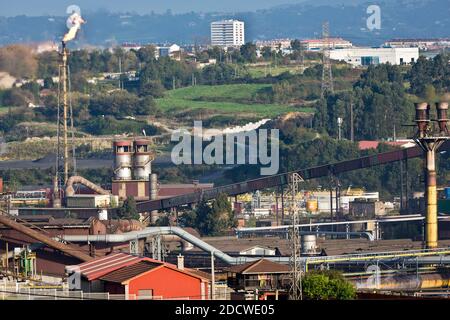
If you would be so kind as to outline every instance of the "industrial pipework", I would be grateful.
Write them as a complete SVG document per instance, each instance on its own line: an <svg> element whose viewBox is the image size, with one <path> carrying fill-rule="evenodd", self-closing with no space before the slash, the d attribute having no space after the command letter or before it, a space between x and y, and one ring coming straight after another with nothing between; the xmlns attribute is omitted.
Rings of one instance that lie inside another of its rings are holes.
<svg viewBox="0 0 450 320"><path fill-rule="evenodd" d="M437 116L437 120L430 119L430 105L425 102L415 104L416 114L415 122L418 128L414 141L422 148L425 154L425 163L424 168L426 188L426 212L425 235L425 247L429 249L437 248L438 244L437 204L436 160L436 152L442 145L446 141L450 139L447 126L448 120L447 116L448 102L441 102L436 104ZM431 121L435 121L439 124L437 130L430 125Z"/></svg>
<svg viewBox="0 0 450 320"><path fill-rule="evenodd" d="M40 232L28 227L21 223L15 221L11 218L5 215L0 215L0 224L2 224L20 232L38 241L64 253L68 255L76 258L84 262L94 259L87 254L83 252L78 248L71 245L65 244L60 242L45 235Z"/></svg>
<svg viewBox="0 0 450 320"><path fill-rule="evenodd" d="M72 196L76 193L75 192L73 185L77 183L85 186L92 190L98 194L105 195L110 195L111 193L90 181L80 176L73 176L68 179L66 188L65 192L66 196Z"/></svg>

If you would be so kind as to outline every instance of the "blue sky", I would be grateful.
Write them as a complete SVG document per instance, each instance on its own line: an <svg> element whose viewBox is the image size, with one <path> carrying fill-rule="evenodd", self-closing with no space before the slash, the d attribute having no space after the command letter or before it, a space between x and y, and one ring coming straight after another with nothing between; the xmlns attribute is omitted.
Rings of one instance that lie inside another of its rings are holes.
<svg viewBox="0 0 450 320"><path fill-rule="evenodd" d="M125 1L121 0L49 0L0 0L0 16L31 15L65 15L65 9L70 5L74 4L79 6L83 10L90 11L100 9L107 9L113 12L128 12L148 13L153 10L158 13L165 12L168 8L174 13L194 11L206 12L217 11L235 12L240 11L251 11L259 9L269 8L277 5L299 3L307 0L228 0L224 1L218 0L128 0Z"/></svg>

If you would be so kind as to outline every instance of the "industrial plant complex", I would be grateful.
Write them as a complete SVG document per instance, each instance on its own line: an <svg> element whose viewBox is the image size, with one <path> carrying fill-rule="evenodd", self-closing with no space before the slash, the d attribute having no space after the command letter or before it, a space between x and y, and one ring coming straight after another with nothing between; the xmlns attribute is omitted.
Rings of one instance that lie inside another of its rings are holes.
<svg viewBox="0 0 450 320"><path fill-rule="evenodd" d="M17 138L18 143L39 141L56 146L48 158L26 157L0 162L0 300L256 300L261 301L322 299L310 293L319 275L340 289L340 294L330 295L324 299L419 299L450 298L450 189L447 159L450 150L448 77L435 65L450 63L447 55L426 70L424 52L447 50L449 39L393 39L378 47L357 46L342 37L331 37L328 22L323 24L322 36L315 39L281 39L246 41L245 34L251 23L230 19L208 22L210 41L205 47L169 43L149 46L130 42L101 52L106 57L116 54L120 59L103 62L97 53L83 52L74 45L86 23L76 11L69 18L71 28L49 55L58 78L45 77L45 87L36 89L41 100L56 106L52 113L43 107L30 108L41 118L50 113L55 126L39 130L53 130L56 137L38 140L26 121L26 137ZM193 133L182 153L188 164L174 165L173 139L190 120L206 124L230 140L200 137L198 146ZM233 150L231 162L197 163L197 146L203 156L214 145L214 159L220 158L219 150L229 151L231 141ZM12 171L35 170L41 182L15 186ZM259 147L253 156L263 159L257 164L240 162L233 148L241 148L250 159L252 133ZM279 156L280 170L274 175L255 174L269 157ZM433 72L433 80L423 85L407 72L418 63L422 72ZM120 72L101 72L81 78L87 65L92 69L101 64ZM93 139L102 149L83 150L89 139ZM260 143L272 143L270 153L262 154ZM372 139L383 121L382 138ZM220 106L222 112L211 112L207 105ZM390 168L386 174L377 176L374 171ZM77 126L90 133L97 129L101 134L84 134ZM12 150L12 133L5 143ZM399 94L394 90L423 90ZM46 99L53 89L56 99ZM131 111L122 111L130 105L137 106ZM269 139L261 134L275 132ZM21 88L32 87L24 80ZM118 109L112 117L108 109ZM252 112L241 106L252 105ZM405 109L397 107L406 100Z"/></svg>

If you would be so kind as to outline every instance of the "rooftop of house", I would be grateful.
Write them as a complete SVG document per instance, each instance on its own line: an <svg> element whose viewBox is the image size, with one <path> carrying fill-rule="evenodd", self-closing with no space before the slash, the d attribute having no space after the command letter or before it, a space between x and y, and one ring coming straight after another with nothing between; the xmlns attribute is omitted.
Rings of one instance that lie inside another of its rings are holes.
<svg viewBox="0 0 450 320"><path fill-rule="evenodd" d="M225 270L232 273L249 275L250 274L285 274L290 272L290 266L273 262L265 259L261 259L259 260L240 265L233 266Z"/></svg>
<svg viewBox="0 0 450 320"><path fill-rule="evenodd" d="M118 283L122 283L142 274L156 269L160 267L165 267L191 276L206 281L210 281L210 275L204 272L198 270L187 268L180 269L175 265L146 257L141 257L124 253L115 253L77 265L70 266L66 266L66 272L77 271L88 281L99 280Z"/></svg>

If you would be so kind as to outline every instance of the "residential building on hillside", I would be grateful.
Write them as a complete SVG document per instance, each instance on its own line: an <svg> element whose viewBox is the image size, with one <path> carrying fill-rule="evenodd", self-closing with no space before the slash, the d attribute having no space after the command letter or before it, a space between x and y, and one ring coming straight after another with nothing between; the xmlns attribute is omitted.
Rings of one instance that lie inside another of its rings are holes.
<svg viewBox="0 0 450 320"><path fill-rule="evenodd" d="M244 22L236 20L220 20L222 21L211 22L211 45L215 46L228 47L239 47L245 43L245 31Z"/></svg>
<svg viewBox="0 0 450 320"><path fill-rule="evenodd" d="M440 38L436 39L394 39L387 41L384 45L388 47L397 48L418 48L421 50L437 50L445 48L450 48L450 38Z"/></svg>

